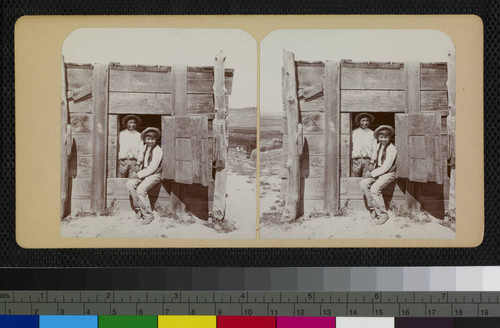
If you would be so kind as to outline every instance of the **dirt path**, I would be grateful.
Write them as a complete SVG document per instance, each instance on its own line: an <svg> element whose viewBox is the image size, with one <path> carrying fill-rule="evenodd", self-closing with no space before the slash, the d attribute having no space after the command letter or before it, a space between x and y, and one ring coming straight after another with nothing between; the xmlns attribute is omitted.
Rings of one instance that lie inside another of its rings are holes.
<svg viewBox="0 0 500 328"><path fill-rule="evenodd" d="M223 239L254 239L256 228L256 193L255 164L245 157L244 153L229 154L232 158L229 163L230 167L227 182L227 195L226 220L221 224L214 224L199 219L190 214L182 214L175 218L160 217L155 211L155 220L149 225L141 225L132 211L123 210L111 216L96 216L78 217L72 216L61 222L61 237L90 238L98 237L109 238L170 238Z"/></svg>
<svg viewBox="0 0 500 328"><path fill-rule="evenodd" d="M451 239L455 238L454 224L444 222L426 213L422 212L409 217L396 215L396 213L389 211L390 219L384 225L376 226L370 218L367 212L348 212L346 216L327 217L316 214L312 216L304 216L295 221L288 223L281 222L282 203L279 199L279 194L281 182L276 168L279 164L280 150L274 150L261 153L260 196L260 210L261 214L260 225L260 235L262 239L305 239L328 238L370 238L395 239L399 238L410 239Z"/></svg>

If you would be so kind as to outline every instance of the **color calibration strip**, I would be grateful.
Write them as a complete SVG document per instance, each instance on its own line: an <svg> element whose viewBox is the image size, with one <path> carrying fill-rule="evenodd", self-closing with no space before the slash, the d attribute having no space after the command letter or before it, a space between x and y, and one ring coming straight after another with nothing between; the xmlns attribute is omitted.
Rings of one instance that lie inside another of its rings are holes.
<svg viewBox="0 0 500 328"><path fill-rule="evenodd" d="M137 268L67 269L12 269L0 271L0 290L32 290L47 289L47 285L53 290L192 290L226 291L236 290L259 291L305 291L309 290L322 291L500 291L500 266L491 267L336 267L298 268L294 267L284 268L234 268L228 267L212 268Z"/></svg>
<svg viewBox="0 0 500 328"><path fill-rule="evenodd" d="M306 317L236 317L194 316L0 316L0 328L133 328L256 328L339 328L432 328L500 328L500 318L386 318Z"/></svg>

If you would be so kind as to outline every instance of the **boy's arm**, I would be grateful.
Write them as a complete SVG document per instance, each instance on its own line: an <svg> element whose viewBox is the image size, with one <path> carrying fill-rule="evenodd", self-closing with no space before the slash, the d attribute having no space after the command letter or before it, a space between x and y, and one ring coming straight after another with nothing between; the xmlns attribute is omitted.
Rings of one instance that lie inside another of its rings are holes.
<svg viewBox="0 0 500 328"><path fill-rule="evenodd" d="M371 147L372 151L370 157L370 164L375 165L375 164L377 160L378 148L378 144L375 138L372 139Z"/></svg>
<svg viewBox="0 0 500 328"><path fill-rule="evenodd" d="M386 152L386 157L384 162L381 166L370 172L373 178L375 178L383 174L387 173L395 161L397 152L395 146L392 145L392 147L387 147Z"/></svg>
<svg viewBox="0 0 500 328"><path fill-rule="evenodd" d="M151 162L148 166L148 167L143 169L137 173L138 177L141 179L146 177L154 173L157 169L161 162L163 153L160 147L156 146L154 150L153 149L153 154Z"/></svg>
<svg viewBox="0 0 500 328"><path fill-rule="evenodd" d="M144 158L145 144L141 141L143 140L139 139L138 146L137 165L139 165L143 162Z"/></svg>
<svg viewBox="0 0 500 328"><path fill-rule="evenodd" d="M127 158L127 154L125 150L127 148L126 145L126 141L124 137L122 132L120 132L119 137L119 156L118 154L119 159L125 159Z"/></svg>

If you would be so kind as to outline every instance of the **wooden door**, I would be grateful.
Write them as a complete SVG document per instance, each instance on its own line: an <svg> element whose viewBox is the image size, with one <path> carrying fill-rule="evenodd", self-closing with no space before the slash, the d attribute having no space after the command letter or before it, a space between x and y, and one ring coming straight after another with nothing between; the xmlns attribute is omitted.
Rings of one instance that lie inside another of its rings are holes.
<svg viewBox="0 0 500 328"><path fill-rule="evenodd" d="M188 116L162 116L162 148L163 152L162 169L162 178L172 180L178 183L187 184L200 184L204 186L208 186L208 166L207 162L208 144L207 140L208 130L208 119L206 115L192 115Z"/></svg>
<svg viewBox="0 0 500 328"><path fill-rule="evenodd" d="M397 150L397 176L400 178L406 178L410 181L423 183L432 182L439 184L443 183L442 157L441 136L441 116L440 112L420 112L422 113L399 114L395 114L395 142Z"/></svg>

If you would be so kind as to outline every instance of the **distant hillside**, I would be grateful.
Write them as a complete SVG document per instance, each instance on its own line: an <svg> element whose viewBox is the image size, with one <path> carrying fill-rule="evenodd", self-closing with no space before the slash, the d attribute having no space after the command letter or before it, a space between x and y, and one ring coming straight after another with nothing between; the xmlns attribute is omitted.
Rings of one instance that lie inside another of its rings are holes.
<svg viewBox="0 0 500 328"><path fill-rule="evenodd" d="M256 130L257 122L257 116L255 107L246 107L244 108L233 108L229 109L228 122L230 130Z"/></svg>
<svg viewBox="0 0 500 328"><path fill-rule="evenodd" d="M261 132L274 132L281 131L281 126L283 118L283 114L281 113L264 113L260 115L260 128Z"/></svg>

